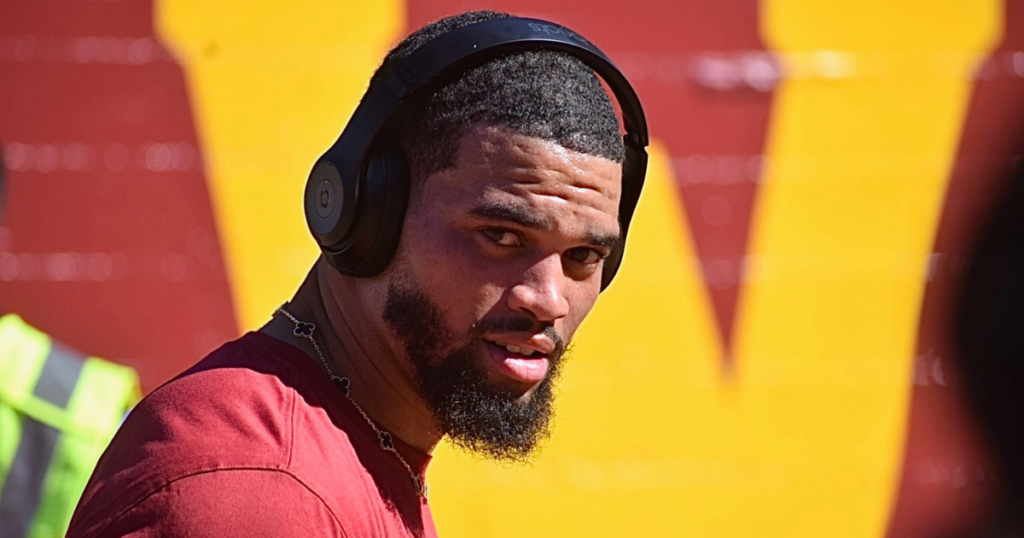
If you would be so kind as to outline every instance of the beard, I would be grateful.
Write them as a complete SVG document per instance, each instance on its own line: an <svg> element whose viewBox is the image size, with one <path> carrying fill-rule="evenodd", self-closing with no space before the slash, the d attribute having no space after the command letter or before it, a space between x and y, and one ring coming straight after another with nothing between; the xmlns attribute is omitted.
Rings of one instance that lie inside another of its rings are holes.
<svg viewBox="0 0 1024 538"><path fill-rule="evenodd" d="M400 283L393 281L388 286L383 319L395 337L401 341L416 373L421 395L433 413L442 430L456 447L502 462L526 462L540 443L550 436L550 424L553 413L554 385L559 375L566 347L563 340L550 324L545 325L531 317L484 318L473 324L456 349L445 354L443 350L461 338L448 327L443 312L418 285L408 282ZM481 337L486 333L541 331L555 343L555 350L548 355L549 372L530 395L500 387L488 382L481 360L481 345L486 345Z"/></svg>

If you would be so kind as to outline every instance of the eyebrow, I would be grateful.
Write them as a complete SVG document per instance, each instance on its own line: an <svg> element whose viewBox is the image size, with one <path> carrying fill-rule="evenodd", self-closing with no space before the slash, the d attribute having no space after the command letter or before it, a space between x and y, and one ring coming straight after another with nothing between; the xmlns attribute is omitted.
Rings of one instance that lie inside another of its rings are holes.
<svg viewBox="0 0 1024 538"><path fill-rule="evenodd" d="M505 202L487 202L470 209L468 214L484 219L489 220L510 222L529 229L552 230L555 224L545 215L540 215L521 205ZM613 234L603 234L589 231L586 236L586 242L592 245L610 248L614 248L621 242L621 234L617 232Z"/></svg>
<svg viewBox="0 0 1024 538"><path fill-rule="evenodd" d="M587 236L587 242L592 245L610 248L615 248L620 242L621 238L620 234L605 235L603 234L589 233Z"/></svg>
<svg viewBox="0 0 1024 538"><path fill-rule="evenodd" d="M528 228L549 230L554 228L554 223L546 216L535 213L520 205L504 202L489 202L477 206L469 210L468 214L484 219L510 222Z"/></svg>

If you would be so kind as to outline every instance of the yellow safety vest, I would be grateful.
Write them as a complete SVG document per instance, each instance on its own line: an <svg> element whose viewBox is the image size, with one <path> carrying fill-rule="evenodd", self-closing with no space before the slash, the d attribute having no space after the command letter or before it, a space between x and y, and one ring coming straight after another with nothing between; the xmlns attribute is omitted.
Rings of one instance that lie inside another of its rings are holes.
<svg viewBox="0 0 1024 538"><path fill-rule="evenodd" d="M0 316L0 532L3 537L47 538L64 536L72 514L97 461L129 409L141 398L137 373L131 368L81 354L54 341L13 314Z"/></svg>

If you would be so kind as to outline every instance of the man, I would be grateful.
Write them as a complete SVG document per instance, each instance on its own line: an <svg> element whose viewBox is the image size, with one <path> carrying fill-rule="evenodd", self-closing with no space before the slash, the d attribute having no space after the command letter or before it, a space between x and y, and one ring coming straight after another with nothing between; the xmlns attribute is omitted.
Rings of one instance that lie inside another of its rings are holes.
<svg viewBox="0 0 1024 538"><path fill-rule="evenodd" d="M393 139L408 168L408 209L397 213L395 248L377 269L347 263L317 219L347 214L334 208L360 192L344 190L345 158L332 160L333 147L313 172L307 191L307 219L324 252L294 297L260 330L222 347L180 377L152 393L134 411L102 459L73 520L69 536L435 536L422 476L433 449L444 435L458 446L501 460L524 461L548 432L552 393L567 343L612 275L605 266L605 257L618 261L627 217L619 223L625 151L613 107L594 72L573 55L547 50L516 51L484 59L405 94L417 81L404 61L458 30L509 16L477 11L433 23L404 40L385 58L361 107L378 99L370 95L386 85L401 97L374 144ZM531 23L537 33L554 33L587 43L575 34L555 25ZM349 148L350 130L366 122L358 109L338 144ZM371 190L378 181L373 163L363 165L366 177L359 189ZM356 218L370 219L377 212L361 205Z"/></svg>

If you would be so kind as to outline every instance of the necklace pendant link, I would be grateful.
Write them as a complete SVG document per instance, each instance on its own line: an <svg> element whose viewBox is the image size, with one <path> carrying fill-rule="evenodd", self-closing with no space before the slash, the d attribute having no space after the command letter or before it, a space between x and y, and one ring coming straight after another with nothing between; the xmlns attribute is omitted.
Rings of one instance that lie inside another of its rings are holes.
<svg viewBox="0 0 1024 538"><path fill-rule="evenodd" d="M414 488L417 494L424 498L428 497L427 496L427 487L425 483L421 477L415 474L412 478Z"/></svg>
<svg viewBox="0 0 1024 538"><path fill-rule="evenodd" d="M390 433L385 431L378 431L377 434L381 448L387 451L395 451L395 449Z"/></svg>
<svg viewBox="0 0 1024 538"><path fill-rule="evenodd" d="M331 375L331 380L343 393L346 398L350 397L350 380L346 377L340 377L335 375Z"/></svg>
<svg viewBox="0 0 1024 538"><path fill-rule="evenodd" d="M315 324L307 322L296 322L296 325L293 331L293 334L298 337L311 338L315 329Z"/></svg>

